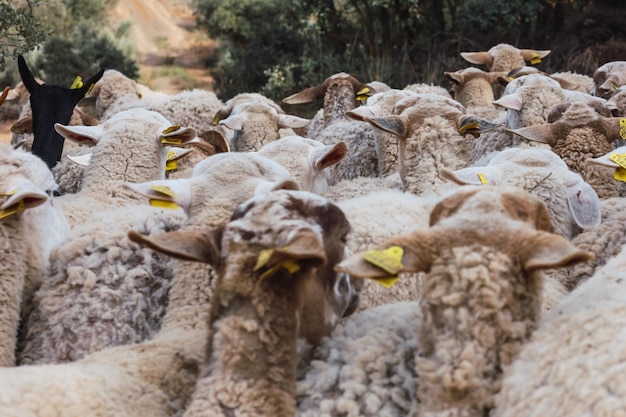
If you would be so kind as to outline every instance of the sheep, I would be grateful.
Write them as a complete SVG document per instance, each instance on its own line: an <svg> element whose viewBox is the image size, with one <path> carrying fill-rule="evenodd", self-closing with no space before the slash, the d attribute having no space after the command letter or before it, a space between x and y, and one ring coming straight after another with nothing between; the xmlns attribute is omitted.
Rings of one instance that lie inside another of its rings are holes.
<svg viewBox="0 0 626 417"><path fill-rule="evenodd" d="M625 409L623 390L625 386L624 375L624 313L626 296L624 286L626 246L623 246L617 255L611 258L609 262L576 290L554 310L544 316L532 337L521 350L515 362L505 370L500 393L496 396L494 417L516 416L574 415L584 417L618 415Z"/></svg>
<svg viewBox="0 0 626 417"><path fill-rule="evenodd" d="M488 415L499 387L502 368L512 363L519 349L530 336L540 317L541 270L588 260L591 255L576 248L564 238L549 232L551 228L548 212L540 201L518 188L478 187L467 186L439 201L430 214L430 228L391 239L377 246L377 250L354 255L338 264L336 269L356 277L382 279L401 273L422 271L427 273L421 298L414 304L420 311L411 316L405 311L411 305L399 304L396 310L392 304L351 317L322 342L298 387L298 403L304 415L418 415L479 416ZM396 325L399 329L388 336L367 321L376 310L389 317L387 325L376 319L383 326ZM407 331L402 317L415 318L413 334ZM344 337L353 337L368 343L355 345ZM353 330L348 327L353 320L359 320ZM384 352L402 356L387 358ZM402 334L407 336L407 345L403 346ZM400 319L392 323L397 310Z"/></svg>
<svg viewBox="0 0 626 417"><path fill-rule="evenodd" d="M185 416L238 414L287 416L295 413L295 378L298 336L315 343L333 329L326 324L334 309L328 305L344 298L326 295L341 276L332 269L343 256L345 237L349 230L349 223L338 208L321 197L306 192L285 190L269 192L266 196L253 198L236 210L231 219L222 229L199 232L180 232L155 238L145 238L133 232L132 238L155 249L179 258L209 263L218 271L209 321L212 333L208 339L209 353Z"/></svg>
<svg viewBox="0 0 626 417"><path fill-rule="evenodd" d="M357 97L361 91L366 91L370 94L372 89L349 74L343 73L338 73L326 79L323 84L309 88L283 99L283 103L292 104L307 103L319 98L324 98L323 121L320 131L316 132L309 130L306 136L331 146L341 140L347 143L348 153L342 161L331 168L331 185L342 180L351 179L361 176L372 177L378 176L378 167L373 128L369 124L356 122L349 119L346 112L357 107Z"/></svg>
<svg viewBox="0 0 626 417"><path fill-rule="evenodd" d="M506 124L506 111L493 105L494 99L493 86L506 74L495 72L486 72L472 67L454 72L443 72L453 83L452 90L454 98L466 107L467 112L500 126ZM502 143L501 139L503 134L500 128L481 133L474 143L468 163L472 164L478 161L490 152L498 149Z"/></svg>
<svg viewBox="0 0 626 417"><path fill-rule="evenodd" d="M626 85L626 61L610 61L597 68L593 75L593 80L594 84L590 94L607 99L611 97L622 85Z"/></svg>
<svg viewBox="0 0 626 417"><path fill-rule="evenodd" d="M369 97L364 105L346 112L347 116L358 121L364 121L364 117L375 117L384 116L392 114L395 104L402 99L410 96L414 96L418 94L410 90L405 90L391 89L381 93L375 93ZM394 174L398 172L398 140L397 135L378 129L374 132L375 150L377 157L378 172L380 177L386 177Z"/></svg>
<svg viewBox="0 0 626 417"><path fill-rule="evenodd" d="M497 153L486 167L470 167L456 171L442 170L441 176L460 184L479 185L483 183L494 186L515 186L525 190L542 201L548 209L554 232L572 241L578 248L590 250L590 248L576 243L576 237L582 233L597 228L603 218L601 201L592 187L577 174L571 171L558 155L549 150L537 148L510 148ZM559 303L571 290L568 274L580 268L587 269L598 260L596 255L596 260L569 268L560 270L546 271L542 308L547 311Z"/></svg>
<svg viewBox="0 0 626 417"><path fill-rule="evenodd" d="M125 228L133 227L150 232L176 229L185 219L185 213L171 211L161 207L145 207L140 202L140 197L123 186L126 181L146 181L164 177L167 146L171 141L183 143L197 136L193 129L179 127L169 128L170 124L162 115L143 109L133 109L119 113L100 126L55 126L65 137L82 142L97 142L91 162L85 173L83 184L79 192L55 198L54 204L65 216L72 229L66 241L51 253L47 278L33 300L33 311L25 322L20 345L20 363L72 360L88 351L110 343L128 340L134 342L153 332L159 321L151 318L163 314L162 304L168 288L167 273L169 260L138 252L124 235ZM123 305L116 314L106 311L108 303ZM161 280L153 280L158 271L165 271ZM68 330L74 333L74 338L66 338ZM109 332L100 332L105 327Z"/></svg>
<svg viewBox="0 0 626 417"><path fill-rule="evenodd" d="M18 67L23 82L30 94L30 101L32 109L33 138L32 152L44 160L49 168L53 168L60 159L63 150L64 138L54 130L55 123L68 124L73 110L78 102L100 78L103 74L104 68L84 82L82 86L72 89L61 86L49 84L38 84L21 54L18 58Z"/></svg>
<svg viewBox="0 0 626 417"><path fill-rule="evenodd" d="M601 199L619 196L619 189L617 185L606 173L607 168L597 166L585 163L587 159L601 156L613 150L610 140L620 138L620 119L600 116L594 109L583 103L575 102L568 106L562 114L561 118L551 123L509 130L513 133L525 139L549 145L565 162L571 170L580 174L584 180L593 187Z"/></svg>
<svg viewBox="0 0 626 417"><path fill-rule="evenodd" d="M549 77L554 80L556 80L563 89L571 90L589 94L593 88L593 78L586 75L568 71L562 72L558 72L550 74L540 71L535 67L525 66L511 71L506 75L510 78L517 78L524 75L535 74L540 74Z"/></svg>
<svg viewBox="0 0 626 417"><path fill-rule="evenodd" d="M318 141L295 135L281 138L262 147L257 153L279 163L289 171L293 179L298 183L301 190L308 191L321 195L325 193L328 187L330 173L328 168L338 163L346 156L347 148L345 142L339 142L334 145L325 145Z"/></svg>
<svg viewBox="0 0 626 417"><path fill-rule="evenodd" d="M219 124L224 126L234 131L231 143L232 151L246 152L257 151L265 145L274 141L281 137L280 129L291 129L304 127L308 124L309 120L295 116L279 113L275 108L270 105L260 101L251 101L236 105L226 118L220 120Z"/></svg>
<svg viewBox="0 0 626 417"><path fill-rule="evenodd" d="M116 113L117 109L109 111L118 102L132 102L142 98L143 94L138 83L117 70L113 69L106 69L100 79L94 84L93 88L89 91L84 100L94 105L95 109L95 115L102 120L106 120Z"/></svg>
<svg viewBox="0 0 626 417"><path fill-rule="evenodd" d="M0 356L0 367L14 366L19 322L28 312L33 294L42 282L42 278L47 267L50 251L64 240L69 231L69 227L65 219L51 203L51 194L57 187L47 166L39 157L26 152L14 150L8 145L0 144L0 163L1 181L0 230L4 238L2 248L3 270L0 280Z"/></svg>
<svg viewBox="0 0 626 417"><path fill-rule="evenodd" d="M615 108L613 115L622 117L626 116L626 86L621 86L608 100L609 104L614 106Z"/></svg>
<svg viewBox="0 0 626 417"><path fill-rule="evenodd" d="M525 66L525 61L530 61L533 65L537 64L550 53L550 50L542 50L520 49L508 44L501 43L491 48L486 52L461 52L462 58L473 64L487 66L489 72L507 72Z"/></svg>
<svg viewBox="0 0 626 417"><path fill-rule="evenodd" d="M421 94L414 97L405 98L396 104L392 115L372 118L366 117L365 121L380 129L390 132L399 138L399 170L404 190L419 195L429 194L442 195L451 186L438 176L438 168L443 167L454 169L466 167L471 145L458 131L460 126L465 125L465 108L454 100L433 94Z"/></svg>
<svg viewBox="0 0 626 417"><path fill-rule="evenodd" d="M381 191L392 190L403 191L403 185L399 173L384 177L358 177L353 179L343 180L329 186L323 196L333 202L339 202L343 200L364 196L374 192Z"/></svg>
<svg viewBox="0 0 626 417"><path fill-rule="evenodd" d="M170 130L171 123L158 113L139 108L135 108L119 113L99 126L65 126L58 124L54 127L60 134L69 139L84 144L95 144L91 163L85 171L82 187L78 193L61 196L55 199L55 203L66 216L71 226L87 221L89 217L101 212L106 208L117 207L138 200L134 194L123 189L121 183L128 181L140 182L164 178L167 147L171 141L181 144L188 142L197 135L194 129L177 126Z"/></svg>

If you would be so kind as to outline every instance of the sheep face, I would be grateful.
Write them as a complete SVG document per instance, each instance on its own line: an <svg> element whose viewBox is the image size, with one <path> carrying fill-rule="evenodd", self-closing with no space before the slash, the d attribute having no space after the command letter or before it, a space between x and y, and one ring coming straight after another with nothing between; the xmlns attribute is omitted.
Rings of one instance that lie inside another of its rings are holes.
<svg viewBox="0 0 626 417"><path fill-rule="evenodd" d="M235 298L252 299L254 303L269 302L274 296L264 296L261 302L258 293L281 293L286 303L295 303L295 312L299 325L299 335L314 345L330 332L340 318L354 311L358 296L358 286L353 285L351 278L334 271L334 267L344 256L346 236L350 229L349 223L339 208L321 197L307 192L286 190L279 190L259 195L240 206L234 213L230 221L222 228L204 233L185 231L164 234L162 238L151 241L132 232L128 236L153 248L183 259L205 262L216 268L218 277L216 295L226 304L238 303Z"/></svg>

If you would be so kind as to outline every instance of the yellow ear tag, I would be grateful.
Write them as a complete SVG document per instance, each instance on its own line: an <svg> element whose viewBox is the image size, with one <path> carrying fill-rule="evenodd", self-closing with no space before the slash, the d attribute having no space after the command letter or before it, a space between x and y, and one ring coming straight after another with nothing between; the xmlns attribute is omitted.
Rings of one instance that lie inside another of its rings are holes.
<svg viewBox="0 0 626 417"><path fill-rule="evenodd" d="M392 246L383 250L371 250L365 253L362 257L366 261L390 274L390 277L374 278L375 281L389 288L398 279L397 275L403 268L402 262L403 250L401 246Z"/></svg>
<svg viewBox="0 0 626 417"><path fill-rule="evenodd" d="M509 75L508 80L511 81L515 80L515 78L511 76L510 77Z"/></svg>
<svg viewBox="0 0 626 417"><path fill-rule="evenodd" d="M173 132L180 129L182 127L179 125L173 125L163 130L162 133L163 134L165 135Z"/></svg>
<svg viewBox="0 0 626 417"><path fill-rule="evenodd" d="M176 157L176 152L172 151L174 150L169 150L167 154L166 167L166 171L172 171L177 169L177 161L173 159Z"/></svg>
<svg viewBox="0 0 626 417"><path fill-rule="evenodd" d="M174 210L178 210L179 208L178 204L174 202L170 201L155 199L150 199L149 202L150 206L169 209Z"/></svg>
<svg viewBox="0 0 626 417"><path fill-rule="evenodd" d="M484 174L480 173L477 174L480 181L482 185L487 185L487 180Z"/></svg>
<svg viewBox="0 0 626 417"><path fill-rule="evenodd" d="M372 90L369 87L365 87L362 89L355 93L357 97L362 95L366 95Z"/></svg>
<svg viewBox="0 0 626 417"><path fill-rule="evenodd" d="M176 198L177 195L167 186L161 185L153 185L149 187L152 190L157 191L157 192L173 198Z"/></svg>
<svg viewBox="0 0 626 417"><path fill-rule="evenodd" d="M536 51L533 51L531 54L531 58L530 63L533 65L535 65L542 62L539 56Z"/></svg>
<svg viewBox="0 0 626 417"><path fill-rule="evenodd" d="M213 126L217 126L220 120L220 115L218 112L214 117L213 121L212 119L212 124Z"/></svg>
<svg viewBox="0 0 626 417"><path fill-rule="evenodd" d="M282 268L287 269L289 273L293 273L297 272L300 268L296 260L292 259L288 259L280 263L271 267L266 271L259 277L258 282L261 282L267 278L273 276L276 272ZM253 271L256 271L266 265L269 259L273 252L273 249L267 249L260 252L255 266Z"/></svg>
<svg viewBox="0 0 626 417"><path fill-rule="evenodd" d="M626 169L621 167L619 167L615 169L615 170L613 178L617 180L622 182L626 182Z"/></svg>
<svg viewBox="0 0 626 417"><path fill-rule="evenodd" d="M25 205L23 200L18 203L12 206L5 210L0 210L0 219L3 219L17 213L21 212L25 210ZM17 193L18 189L5 193L0 193L0 196L11 196Z"/></svg>
<svg viewBox="0 0 626 417"><path fill-rule="evenodd" d="M619 133L621 138L625 140L626 140L626 118L621 118L620 121L620 129Z"/></svg>
<svg viewBox="0 0 626 417"><path fill-rule="evenodd" d="M3 219L17 213L19 213L25 210L25 205L23 200L18 203L5 210L0 210L0 219Z"/></svg>
<svg viewBox="0 0 626 417"><path fill-rule="evenodd" d="M479 128L478 122L471 122L473 123L469 123L462 126L458 129L458 133L462 135L466 134L466 132L471 134L475 137L479 137L478 133L473 132L470 130L477 129Z"/></svg>
<svg viewBox="0 0 626 417"><path fill-rule="evenodd" d="M82 88L83 84L82 79L80 76L76 76L70 88L71 89L78 89Z"/></svg>
<svg viewBox="0 0 626 417"><path fill-rule="evenodd" d="M163 137L161 143L167 145L181 145L182 143L182 139L174 137Z"/></svg>
<svg viewBox="0 0 626 417"><path fill-rule="evenodd" d="M626 168L626 153L622 154L616 153L609 155L609 159L614 162L618 164L622 168Z"/></svg>

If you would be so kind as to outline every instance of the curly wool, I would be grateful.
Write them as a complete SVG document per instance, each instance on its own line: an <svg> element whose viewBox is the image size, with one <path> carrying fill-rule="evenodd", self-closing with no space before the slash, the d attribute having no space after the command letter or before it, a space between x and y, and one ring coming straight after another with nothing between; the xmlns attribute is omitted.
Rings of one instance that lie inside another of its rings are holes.
<svg viewBox="0 0 626 417"><path fill-rule="evenodd" d="M374 416L386 417L414 415L418 381L415 369L415 358L418 354L416 330L422 321L419 305L415 302L400 302L382 305L354 315L341 324L315 348L309 361L299 371L296 396L299 417L322 417L341 416L345 417Z"/></svg>
<svg viewBox="0 0 626 417"><path fill-rule="evenodd" d="M539 327L521 350L515 362L505 370L501 391L496 398L494 417L524 416L535 417L550 415L589 417L619 415L626 407L626 379L626 354L624 350L626 321L626 289L624 285L626 251L622 247L620 252L592 277L573 292L568 299L543 317Z"/></svg>
<svg viewBox="0 0 626 417"><path fill-rule="evenodd" d="M456 127L447 119L439 116L425 118L422 123L406 140L405 151L401 161L400 174L404 190L420 196L430 194L441 195L450 189L450 183L439 177L439 170L444 167L452 170L466 167L471 146L467 139L459 134Z"/></svg>
<svg viewBox="0 0 626 417"><path fill-rule="evenodd" d="M347 245L352 253L360 253L371 249L376 245L393 237L417 230L428 228L430 212L432 208L437 202L437 198L423 198L397 190L387 190L372 193L356 198L341 200L338 204L348 219L352 227L348 237ZM422 274L402 274L403 276L390 288L386 288L379 284L370 280L366 280L362 289L358 310L365 310L384 304L402 301L414 301L419 299L421 291Z"/></svg>
<svg viewBox="0 0 626 417"><path fill-rule="evenodd" d="M78 360L92 352L111 346L136 343L148 339L158 331L168 300L168 292L173 275L170 258L140 247L128 240L127 231L134 228L144 234L154 234L179 229L185 217L149 207L140 206L112 211L101 217L100 222L93 221L73 229L66 243L52 251L50 273L33 299L33 310L25 324L19 357L20 364L57 363Z"/></svg>

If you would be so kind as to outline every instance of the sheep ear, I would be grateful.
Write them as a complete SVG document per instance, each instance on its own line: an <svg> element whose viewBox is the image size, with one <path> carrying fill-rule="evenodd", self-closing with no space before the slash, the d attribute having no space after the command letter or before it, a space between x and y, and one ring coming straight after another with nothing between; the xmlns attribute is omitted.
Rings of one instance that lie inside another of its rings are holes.
<svg viewBox="0 0 626 417"><path fill-rule="evenodd" d="M81 145L92 146L96 145L100 138L103 132L103 129L101 125L93 126L67 126L57 123L53 126L57 132L66 139L73 141Z"/></svg>
<svg viewBox="0 0 626 417"><path fill-rule="evenodd" d="M378 248L353 255L342 261L335 267L335 271L346 273L355 278L384 279L396 277L398 273L409 272L429 272L432 260L432 247L428 231L420 231L412 234L389 240Z"/></svg>
<svg viewBox="0 0 626 417"><path fill-rule="evenodd" d="M496 128L502 126L473 115L463 115L459 118L458 125L459 125L458 132L461 135L472 134L476 138L480 136L480 134L488 132Z"/></svg>
<svg viewBox="0 0 626 417"><path fill-rule="evenodd" d="M197 137L197 132L194 128L188 127L174 126L170 126L161 132L159 136L161 142L165 145L181 145L189 142Z"/></svg>
<svg viewBox="0 0 626 417"><path fill-rule="evenodd" d="M485 65L489 67L493 64L493 57L487 52L461 52L460 54L462 58L469 62L473 64L480 65Z"/></svg>
<svg viewBox="0 0 626 417"><path fill-rule="evenodd" d="M33 126L32 121L33 123L32 117L24 117L13 124L11 128L11 132L18 134L33 134Z"/></svg>
<svg viewBox="0 0 626 417"><path fill-rule="evenodd" d="M74 163L81 166L89 166L91 161L92 153L88 153L90 154L87 154L76 156L67 155L67 158Z"/></svg>
<svg viewBox="0 0 626 417"><path fill-rule="evenodd" d="M309 124L310 120L303 118L291 115L282 114L278 114L278 124L280 128L301 128L306 126Z"/></svg>
<svg viewBox="0 0 626 417"><path fill-rule="evenodd" d="M541 125L537 125L516 129L504 129L507 131L515 134L525 139L542 143L553 145L556 141L552 131L553 124L545 124Z"/></svg>
<svg viewBox="0 0 626 417"><path fill-rule="evenodd" d="M569 209L578 225L583 228L595 226L601 224L601 202L595 190L578 175L572 172L570 175L571 181L566 180L566 189Z"/></svg>
<svg viewBox="0 0 626 417"><path fill-rule="evenodd" d="M309 103L317 99L323 98L325 94L327 87L326 83L313 87L308 88L298 93L296 93L283 99L282 102L288 104L300 104Z"/></svg>
<svg viewBox="0 0 626 417"><path fill-rule="evenodd" d="M77 99L76 102L80 101L83 98L90 92L96 82L98 82L103 75L105 68L101 68L97 73L85 81L81 87L75 90L75 94Z"/></svg>
<svg viewBox="0 0 626 417"><path fill-rule="evenodd" d="M441 178L450 180L460 185L498 185L499 180L502 176L502 174L498 168L494 166L485 166L483 167L470 167L454 171L444 168L440 169L439 173Z"/></svg>
<svg viewBox="0 0 626 417"><path fill-rule="evenodd" d="M514 94L508 94L503 96L497 100L494 101L493 104L503 108L512 110L521 111L523 107L523 103L521 98L518 94L512 93Z"/></svg>
<svg viewBox="0 0 626 417"><path fill-rule="evenodd" d="M18 67L21 78L24 85L31 95L35 94L39 91L40 85L35 79L27 65L25 60L22 55L18 55Z"/></svg>
<svg viewBox="0 0 626 417"><path fill-rule="evenodd" d="M457 85L459 85L463 83L463 74L462 74L458 72L444 72L444 75L452 82Z"/></svg>
<svg viewBox="0 0 626 417"><path fill-rule="evenodd" d="M150 206L166 208L175 210L181 208L188 214L192 201L191 194L190 179L181 178L172 180L161 180L139 183L123 183L124 187L148 198Z"/></svg>
<svg viewBox="0 0 626 417"><path fill-rule="evenodd" d="M391 116L377 117L373 118L365 117L363 120L382 130L386 131L395 135L401 138L405 137L407 133L406 123L402 117L398 115L389 115Z"/></svg>
<svg viewBox="0 0 626 417"><path fill-rule="evenodd" d="M583 251L574 246L566 239L558 235L551 233L539 231L531 234L530 236L522 239L521 246L518 252L520 255L524 269L529 273L542 269L564 267L573 265L577 263L593 260L596 256L592 253Z"/></svg>
<svg viewBox="0 0 626 417"><path fill-rule="evenodd" d="M292 236L285 246L264 251L257 262L256 269L263 267L270 268L290 260L297 261L311 261L321 264L325 264L327 259L323 243L316 232L309 228L301 228Z"/></svg>
<svg viewBox="0 0 626 417"><path fill-rule="evenodd" d="M193 149L182 148L176 147L171 147L168 149L167 158L167 162L176 161L177 161L190 155L193 151Z"/></svg>
<svg viewBox="0 0 626 417"><path fill-rule="evenodd" d="M81 119L82 125L89 126L96 126L100 124L100 121L94 117L76 107L75 107L74 111L78 112L79 115Z"/></svg>
<svg viewBox="0 0 626 417"><path fill-rule="evenodd" d="M2 195L7 197L0 207L0 218L10 214L12 214L24 209L36 207L42 205L48 200L49 196L42 190L29 181L27 181L20 184L15 188Z"/></svg>
<svg viewBox="0 0 626 417"><path fill-rule="evenodd" d="M544 50L540 51L529 49L521 49L520 51L521 55L525 61L530 61L534 65L540 63L543 58L550 54L551 50Z"/></svg>
<svg viewBox="0 0 626 417"><path fill-rule="evenodd" d="M587 159L586 162L592 164L612 168L617 168L621 166L617 163L610 159L611 155L618 154L626 154L626 147L621 147L600 157Z"/></svg>
<svg viewBox="0 0 626 417"><path fill-rule="evenodd" d="M382 112L379 106L375 105L364 105L353 109L346 112L346 116L358 121L366 121L364 120L366 117L370 118L374 118L378 117L383 116Z"/></svg>
<svg viewBox="0 0 626 417"><path fill-rule="evenodd" d="M248 116L246 112L242 112L244 113L240 113L233 115L231 115L225 119L219 121L218 125L223 125L230 129L235 130L242 130L244 122L248 121Z"/></svg>
<svg viewBox="0 0 626 417"><path fill-rule="evenodd" d="M339 142L334 145L329 145L322 148L316 149L313 151L311 156L313 164L316 170L320 171L333 165L334 165L343 160L347 153L347 146L345 142Z"/></svg>
<svg viewBox="0 0 626 417"><path fill-rule="evenodd" d="M207 263L216 268L219 258L220 250L217 237L218 233L213 231L205 232L204 233L190 230L182 230L160 234L152 236L145 236L134 230L130 230L127 235L131 241L143 246L178 259Z"/></svg>
<svg viewBox="0 0 626 417"><path fill-rule="evenodd" d="M199 135L199 139L200 138L215 148L215 153L219 153L230 152L230 144L228 139L223 131L219 128L214 128L204 132Z"/></svg>
<svg viewBox="0 0 626 417"><path fill-rule="evenodd" d="M10 90L10 86L6 86L0 96L0 106L2 105L7 98Z"/></svg>

